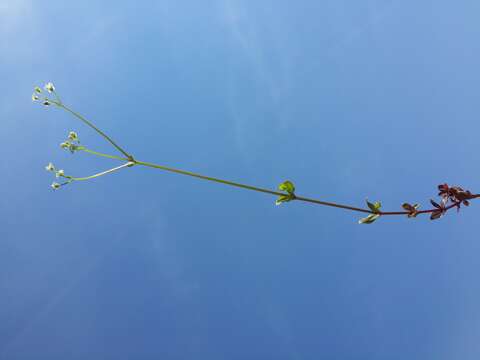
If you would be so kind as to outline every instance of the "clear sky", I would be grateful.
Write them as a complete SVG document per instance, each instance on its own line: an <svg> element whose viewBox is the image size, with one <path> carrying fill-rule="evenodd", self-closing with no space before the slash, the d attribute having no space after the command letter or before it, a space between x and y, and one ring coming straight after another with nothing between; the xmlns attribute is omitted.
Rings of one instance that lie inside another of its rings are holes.
<svg viewBox="0 0 480 360"><path fill-rule="evenodd" d="M84 176L116 166L118 162L81 153L70 155L58 147L70 129L78 132L82 142L99 151L114 152L101 138L67 113L30 102L33 87L52 80L65 103L87 116L139 159L274 189L282 180L294 180L298 194L364 207L365 198L382 201L384 210L400 210L402 202L419 202L425 209L440 183L447 182L480 192L478 159L479 109L480 5L478 1L349 0L295 1L272 0L63 1L4 0L0 2L0 75L3 91L0 101L0 218L0 360L36 359L140 359L289 359L468 360L480 357L480 260L477 230L480 203L431 223L426 216L412 220L405 217L382 218L372 225L358 225L358 213L295 202L274 206L274 197L145 168L136 167L52 192L49 186L53 179L43 168L50 161L72 175Z"/></svg>

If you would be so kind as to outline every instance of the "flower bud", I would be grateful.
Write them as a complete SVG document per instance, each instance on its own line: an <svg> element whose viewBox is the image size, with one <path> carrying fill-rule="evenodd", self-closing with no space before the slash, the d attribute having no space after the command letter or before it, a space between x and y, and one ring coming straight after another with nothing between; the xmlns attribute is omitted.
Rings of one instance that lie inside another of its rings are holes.
<svg viewBox="0 0 480 360"><path fill-rule="evenodd" d="M53 83L49 82L44 86L45 90L46 90L50 93L51 93L55 91L55 87L54 87Z"/></svg>
<svg viewBox="0 0 480 360"><path fill-rule="evenodd" d="M68 135L68 139L72 141L78 141L78 134L76 132L72 131L70 131Z"/></svg>
<svg viewBox="0 0 480 360"><path fill-rule="evenodd" d="M51 185L52 189L55 190L59 189L61 186L62 185L56 182L53 182Z"/></svg>
<svg viewBox="0 0 480 360"><path fill-rule="evenodd" d="M51 172L55 171L55 167L54 167L53 163L50 162L45 168L47 171Z"/></svg>

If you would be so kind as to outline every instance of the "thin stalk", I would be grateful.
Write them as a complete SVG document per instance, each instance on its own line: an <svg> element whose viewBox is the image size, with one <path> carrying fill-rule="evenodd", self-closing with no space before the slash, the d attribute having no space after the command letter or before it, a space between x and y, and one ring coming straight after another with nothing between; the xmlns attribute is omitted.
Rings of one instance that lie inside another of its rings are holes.
<svg viewBox="0 0 480 360"><path fill-rule="evenodd" d="M179 174L219 183L244 189L279 196L287 195L285 193L259 187L244 184L223 179L208 176L188 171L143 161L135 160L116 168L85 178L74 178L74 180L94 178L119 169L126 166L140 165ZM295 195L292 200L296 200L326 206L364 213L368 214L391 215L408 215L409 211L394 211L390 212L384 211L380 211L376 213L370 210L351 206L304 197ZM125 161L129 161L129 159L107 154L101 153L82 147L78 148L94 155ZM439 209L419 210L417 214L431 213ZM458 205L458 203L454 203L445 208L445 212ZM479 193L476 197L480 197Z"/></svg>
<svg viewBox="0 0 480 360"><path fill-rule="evenodd" d="M58 94L54 89L53 92L57 100L58 105L59 104L62 104L62 102Z"/></svg>
<svg viewBox="0 0 480 360"><path fill-rule="evenodd" d="M250 190L274 195L278 196L282 196L286 195L285 193L248 185L226 180L207 176L192 172L183 170L176 169L160 165L136 160L135 163L139 165L155 168L161 169L167 171L180 174L215 182ZM374 213L368 210L355 207L322 201L305 197L294 196L293 200L297 200L307 202L333 207L351 210L354 211L366 213Z"/></svg>
<svg viewBox="0 0 480 360"><path fill-rule="evenodd" d="M305 197L295 196L295 200L303 201L321 205L326 206L334 207L354 211L365 213L373 214L373 212L369 210L350 206L329 202L322 201Z"/></svg>
<svg viewBox="0 0 480 360"><path fill-rule="evenodd" d="M135 164L146 166L188 176L194 177L227 185L264 193L280 196L286 195L285 193L239 183L222 179L211 177L187 171L168 167L152 163L135 160ZM374 212L370 210L336 203L323 201L315 199L294 195L293 200L308 202L325 206L334 207L359 212L370 214L389 215L408 215L409 211L387 212ZM439 209L430 209L419 211L416 214L431 213ZM445 208L445 212L458 205L460 203L456 202L450 205ZM480 194L479 194L474 197L480 197Z"/></svg>
<svg viewBox="0 0 480 360"><path fill-rule="evenodd" d="M130 162L126 163L117 167L104 171L93 175L85 177L78 177L80 178L74 177L67 177L70 179L76 181L81 181L88 180L102 176L119 170L126 167L130 167L134 165L134 162Z"/></svg>
<svg viewBox="0 0 480 360"><path fill-rule="evenodd" d="M248 185L235 182L207 176L192 172L168 167L152 163L135 160L136 164L159 169L175 173L189 176L224 184L254 191L280 196L285 194L285 193L274 191L267 189L262 188Z"/></svg>
<svg viewBox="0 0 480 360"><path fill-rule="evenodd" d="M188 171L173 168L161 165L136 160L102 131L81 115L63 104L58 94L54 91L57 100L47 100L70 113L94 130L126 157L120 157L120 156L105 154L88 149L83 146L78 146L77 149L95 155L107 158L125 161L123 165L86 177L76 178L68 176L69 181L63 185L73 181L81 181L96 178L119 170L125 167L130 167L136 165L140 165L153 168L214 182L258 192L285 197L287 194L291 200L297 200L325 206L333 207L358 212L370 214L385 215L408 215L412 213L408 211L392 211L390 212L376 211L330 202L290 194L249 185L204 175ZM414 212L416 215L420 214L433 213L440 210L436 208ZM441 210L444 213L452 208L460 205L461 201L457 201ZM480 197L480 193L469 198L472 199Z"/></svg>
<svg viewBox="0 0 480 360"><path fill-rule="evenodd" d="M285 193L248 185L226 180L203 175L183 170L168 167L152 163L134 160L133 163L136 164L159 169L166 171L198 178L240 188L269 194L279 196L285 195ZM98 156L125 161L130 161L134 159L108 136L89 121L79 114L62 103L57 94L55 94L57 97L56 105L62 108L76 117L93 129L108 141L123 154L128 158L123 158L118 156L106 154L94 151L81 146L78 149ZM328 202L302 197L294 196L295 200L303 201L322 205L366 213L372 213L372 211L355 207ZM85 178L78 178L75 180L84 179L89 179L106 174L105 172Z"/></svg>
<svg viewBox="0 0 480 360"><path fill-rule="evenodd" d="M408 212L404 212L398 211L400 212L379 212L380 215L407 215L410 213ZM438 208L431 208L433 209L424 210L420 210L416 212L417 215L422 214L432 213L439 210ZM446 213L449 210L461 204L461 202L454 202L454 203L444 208L444 212Z"/></svg>
<svg viewBox="0 0 480 360"><path fill-rule="evenodd" d="M62 103L58 101L55 101L55 104L73 115L83 122L88 126L92 128L120 152L124 155L129 159L132 159L132 156L129 154L122 148L114 142L111 138L98 128L85 118L81 115L68 107Z"/></svg>
<svg viewBox="0 0 480 360"><path fill-rule="evenodd" d="M106 154L91 150L82 146L80 146L76 149L79 150L84 151L91 154L103 157L119 160L124 161L129 161L129 159L128 158L124 158L119 156Z"/></svg>

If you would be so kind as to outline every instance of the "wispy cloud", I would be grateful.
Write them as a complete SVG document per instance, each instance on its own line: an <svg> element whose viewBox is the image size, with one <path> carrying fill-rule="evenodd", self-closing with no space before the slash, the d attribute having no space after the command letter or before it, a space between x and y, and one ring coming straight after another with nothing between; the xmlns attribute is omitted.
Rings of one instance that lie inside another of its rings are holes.
<svg viewBox="0 0 480 360"><path fill-rule="evenodd" d="M237 145L244 155L248 157L247 149L249 145L247 132L253 131L258 124L253 123L252 114L245 110L245 99L239 99L238 94L244 92L237 89L239 79L244 80L236 72L235 65L239 63L247 64L251 70L251 78L252 100L261 98L261 102L252 103L251 109L255 105L261 107L262 112L272 114L269 120L279 127L287 126L282 111L285 98L289 90L289 60L288 53L278 39L282 38L279 27L274 25L269 26L269 32L259 28L256 18L252 16L246 3L233 0L223 2L222 14L224 22L231 36L234 53L242 55L232 62L228 87L230 113L235 122L236 136Z"/></svg>
<svg viewBox="0 0 480 360"><path fill-rule="evenodd" d="M0 2L0 33L2 36L14 33L21 27L25 20L33 18L33 8L31 0L20 0L10 1L6 1Z"/></svg>
<svg viewBox="0 0 480 360"><path fill-rule="evenodd" d="M365 10L366 14L362 19L362 23L348 23L337 33L332 37L330 43L326 48L324 55L326 57L335 57L343 55L347 49L360 40L361 38L376 32L383 32L385 28L385 24L391 16L395 14L396 11L401 4L396 0L391 0L389 1L382 2L380 6L374 3L368 5L368 9ZM345 21L341 21L340 24L345 23Z"/></svg>
<svg viewBox="0 0 480 360"><path fill-rule="evenodd" d="M93 257L84 269L80 269L71 277L67 280L68 282L62 287L51 294L45 304L39 308L35 314L29 318L28 322L15 333L7 341L0 350L0 355L5 355L5 358L10 358L9 354L13 354L17 348L22 346L22 341L27 337L32 335L43 323L48 321L49 316L68 296L79 284L87 280L92 273L97 269L106 256L104 255Z"/></svg>
<svg viewBox="0 0 480 360"><path fill-rule="evenodd" d="M31 0L6 0L0 2L0 54L0 62L5 62L24 57L34 56L38 49L45 45L40 40L41 33L38 29L38 20L36 15L35 6Z"/></svg>

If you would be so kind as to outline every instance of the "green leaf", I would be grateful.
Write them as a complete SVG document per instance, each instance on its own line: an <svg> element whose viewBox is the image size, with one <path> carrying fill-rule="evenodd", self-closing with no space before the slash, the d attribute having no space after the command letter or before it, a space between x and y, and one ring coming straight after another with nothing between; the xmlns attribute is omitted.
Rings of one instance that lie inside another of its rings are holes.
<svg viewBox="0 0 480 360"><path fill-rule="evenodd" d="M368 201L367 199L366 202L368 206L372 212L377 213L379 212L381 207L381 203L377 201L378 202L372 203Z"/></svg>
<svg viewBox="0 0 480 360"><path fill-rule="evenodd" d="M280 205L284 202L288 202L294 199L295 199L295 193L294 195L295 188L294 184L290 181L287 180L282 183L278 186L278 190L284 191L288 194L282 195L280 195L276 201L276 205Z"/></svg>
<svg viewBox="0 0 480 360"><path fill-rule="evenodd" d="M378 214L371 214L366 217L359 220L359 224L370 224L372 223L380 217L380 215Z"/></svg>
<svg viewBox="0 0 480 360"><path fill-rule="evenodd" d="M289 194L293 194L295 190L295 188L294 184L290 181L287 180L280 184L278 187L279 190L287 192Z"/></svg>
<svg viewBox="0 0 480 360"><path fill-rule="evenodd" d="M286 195L280 195L276 201L276 205L280 205L285 202L288 202L294 199L294 198L293 194L290 194Z"/></svg>

